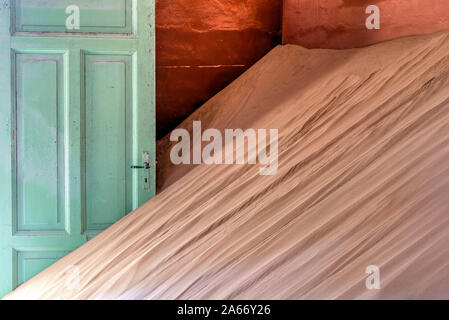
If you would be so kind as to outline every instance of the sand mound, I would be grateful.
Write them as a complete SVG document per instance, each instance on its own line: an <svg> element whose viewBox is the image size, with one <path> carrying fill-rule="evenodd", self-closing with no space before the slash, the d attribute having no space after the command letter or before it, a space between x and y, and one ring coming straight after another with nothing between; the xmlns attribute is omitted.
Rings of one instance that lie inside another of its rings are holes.
<svg viewBox="0 0 449 320"><path fill-rule="evenodd" d="M173 167L167 160L168 140L161 141L160 167L162 192L154 199L13 292L8 298L31 298L222 299L403 298L449 298L449 32L424 37L401 39L367 48L343 51L308 50L295 46L278 46L241 77L197 111L182 125L190 130L193 120L202 120L203 127L224 128L279 128L279 170L275 176L259 176L257 166L219 166ZM370 265L380 266L381 290L366 290L366 267ZM73 282L73 265L79 274L79 282Z"/></svg>

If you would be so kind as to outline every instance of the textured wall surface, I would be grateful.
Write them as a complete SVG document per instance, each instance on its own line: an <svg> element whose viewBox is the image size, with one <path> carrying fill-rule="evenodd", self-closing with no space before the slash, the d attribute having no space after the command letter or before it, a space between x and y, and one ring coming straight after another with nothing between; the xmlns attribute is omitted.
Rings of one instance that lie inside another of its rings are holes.
<svg viewBox="0 0 449 320"><path fill-rule="evenodd" d="M331 48L338 49L359 47L404 36L423 34L439 31L449 28L449 0L330 0L284 0L283 17L283 43L298 44L310 48ZM366 7L372 4L378 5L381 11L381 30L366 30L365 21L368 16L365 12Z"/></svg>
<svg viewBox="0 0 449 320"><path fill-rule="evenodd" d="M215 0L211 1L197 0L156 0L157 80L157 113L158 135L160 137L167 133L193 111L226 86L280 42L280 24L282 0Z"/></svg>

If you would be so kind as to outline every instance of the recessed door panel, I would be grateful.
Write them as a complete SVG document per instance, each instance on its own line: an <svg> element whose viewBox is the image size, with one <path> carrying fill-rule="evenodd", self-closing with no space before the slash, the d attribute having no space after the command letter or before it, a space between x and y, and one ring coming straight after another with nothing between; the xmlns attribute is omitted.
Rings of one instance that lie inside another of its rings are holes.
<svg viewBox="0 0 449 320"><path fill-rule="evenodd" d="M15 31L20 32L73 32L118 33L122 34L131 33L132 29L132 8L131 0L29 0L14 0L14 9ZM80 24L79 29L67 29L66 22L68 18L71 23L71 16L75 14L74 7L79 15Z"/></svg>
<svg viewBox="0 0 449 320"><path fill-rule="evenodd" d="M17 272L17 286L25 282L30 279L38 273L48 267L61 258L69 252L59 251L55 252L51 251L21 251L15 253L16 258Z"/></svg>
<svg viewBox="0 0 449 320"><path fill-rule="evenodd" d="M85 116L85 211L87 227L87 231L102 230L116 221L132 210L128 188L131 183L130 178L131 163L129 159L131 148L131 118L132 96L131 56L92 55L94 54L85 55L85 104L84 108Z"/></svg>
<svg viewBox="0 0 449 320"><path fill-rule="evenodd" d="M50 54L16 53L15 58L15 87L16 149L15 166L16 170L15 189L17 231L61 231L65 229L65 220L64 209L65 205L64 160L64 108L63 59L62 54Z"/></svg>

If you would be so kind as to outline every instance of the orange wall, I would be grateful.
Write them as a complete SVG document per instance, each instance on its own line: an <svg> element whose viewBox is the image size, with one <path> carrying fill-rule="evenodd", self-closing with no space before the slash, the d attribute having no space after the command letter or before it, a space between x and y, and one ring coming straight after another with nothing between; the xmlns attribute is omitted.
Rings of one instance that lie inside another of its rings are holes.
<svg viewBox="0 0 449 320"><path fill-rule="evenodd" d="M226 86L280 42L280 23L282 0L156 0L156 40L157 86L157 123L158 137L163 136L180 123L183 119Z"/></svg>
<svg viewBox="0 0 449 320"><path fill-rule="evenodd" d="M403 36L422 34L449 29L449 0L284 0L283 17L283 43L298 44L308 48L331 48L338 49L359 47ZM371 4L378 5L381 11L381 30L366 30L365 21L368 16L365 12L366 7Z"/></svg>

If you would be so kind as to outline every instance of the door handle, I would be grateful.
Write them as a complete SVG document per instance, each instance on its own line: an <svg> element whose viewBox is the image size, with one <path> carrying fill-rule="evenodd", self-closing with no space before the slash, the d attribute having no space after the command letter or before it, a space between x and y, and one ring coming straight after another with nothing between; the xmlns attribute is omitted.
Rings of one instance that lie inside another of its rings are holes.
<svg viewBox="0 0 449 320"><path fill-rule="evenodd" d="M149 164L145 163L144 166L131 166L132 169L149 169L151 168Z"/></svg>
<svg viewBox="0 0 449 320"><path fill-rule="evenodd" d="M131 166L132 169L149 169L151 168L150 163L150 154L148 151L144 151L142 154L142 161L143 165L142 166L136 165Z"/></svg>
<svg viewBox="0 0 449 320"><path fill-rule="evenodd" d="M141 173L139 173L139 179L142 179L143 186L143 190L148 193L151 189L150 178L150 170L148 169L151 169L150 162L150 153L146 151L145 150L142 154L142 161L143 165L133 165L132 164L131 169L140 169L149 170L147 171L141 171Z"/></svg>

